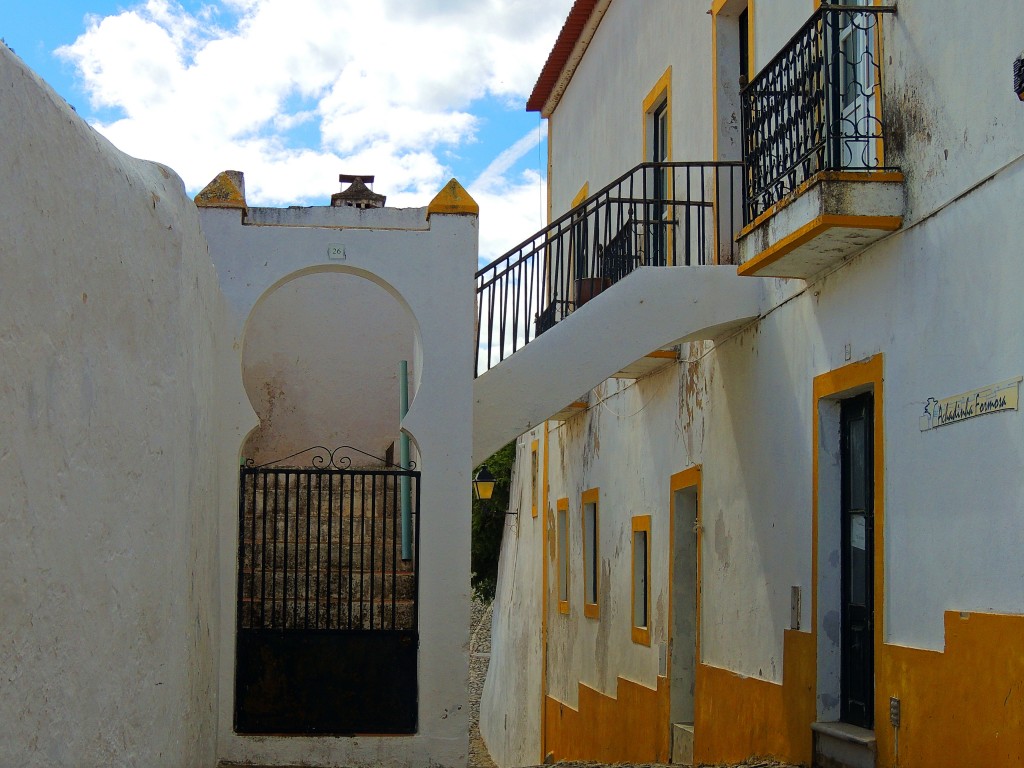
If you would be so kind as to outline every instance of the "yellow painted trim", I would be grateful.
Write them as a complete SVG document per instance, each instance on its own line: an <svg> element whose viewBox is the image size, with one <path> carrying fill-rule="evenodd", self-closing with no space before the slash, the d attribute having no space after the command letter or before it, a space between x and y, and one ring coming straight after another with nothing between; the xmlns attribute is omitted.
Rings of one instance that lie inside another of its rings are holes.
<svg viewBox="0 0 1024 768"><path fill-rule="evenodd" d="M583 492L581 496L581 521L583 568L583 604L585 617L595 619L599 618L599 603L601 595L600 590L600 515L599 488L592 488ZM586 505L592 503L595 507L595 558L596 564L594 576L596 584L595 592L598 602L590 603L587 600L589 582L587 577L588 565L586 554Z"/></svg>
<svg viewBox="0 0 1024 768"><path fill-rule="evenodd" d="M671 161L673 157L673 114L672 91L672 67L670 64L665 71L648 93L642 102L642 125L643 145L641 159L646 161L649 145L649 124L656 109L664 103L666 118L666 161ZM674 235L670 228L668 234L669 240L666 244L666 251L669 255L674 254L675 249L671 239ZM670 188L667 193L671 199L673 193ZM670 258L667 266L674 266L673 262ZM674 210L669 216L674 218Z"/></svg>
<svg viewBox="0 0 1024 768"><path fill-rule="evenodd" d="M825 182L882 183L902 183L906 180L902 172L892 171L821 171L802 183L782 200L772 205L739 232L737 238L742 238L784 209L792 204L815 185Z"/></svg>
<svg viewBox="0 0 1024 768"><path fill-rule="evenodd" d="M711 10L712 17L711 34L711 76L712 98L712 157L715 162L720 161L719 146L719 137L718 82L718 30L715 18L726 0L715 0Z"/></svg>
<svg viewBox="0 0 1024 768"><path fill-rule="evenodd" d="M244 177L243 172L228 170L220 173L194 197L194 202L197 207L240 209L247 209L245 197Z"/></svg>
<svg viewBox="0 0 1024 768"><path fill-rule="evenodd" d="M589 182L585 182L573 199L571 203L571 207L574 208L582 203L589 195Z"/></svg>
<svg viewBox="0 0 1024 768"><path fill-rule="evenodd" d="M569 502L568 497L557 499L556 504L555 526L556 544L556 555L555 560L558 579L556 585L557 590L558 612L562 614L568 614L570 609L570 599L571 585L569 577L570 572L569 549L569 540L570 520L568 512ZM565 541L561 539L558 523L559 513L565 513ZM563 578L564 582L566 599L561 599ZM560 559L564 547L565 556L564 563Z"/></svg>
<svg viewBox="0 0 1024 768"><path fill-rule="evenodd" d="M433 199L428 205L427 214L428 219L435 214L460 215L479 215L479 205L454 177L445 186Z"/></svg>
<svg viewBox="0 0 1024 768"><path fill-rule="evenodd" d="M883 657L876 661L876 691L881 688L883 701L894 695L902 700L898 760L893 729L876 715L877 765L924 768L951 764L951 756L971 756L962 763L980 766L1024 766L1024 683L1024 655L1019 638L1024 638L1024 616L952 611L944 611L945 651L939 652L885 644Z"/></svg>
<svg viewBox="0 0 1024 768"><path fill-rule="evenodd" d="M748 79L752 79L756 73L754 44L755 40L754 29L755 25L754 0L747 0L746 7L748 15ZM712 18L721 15L726 5L735 0L713 0L710 12ZM716 27L713 20L713 27L712 62L717 63L717 47L715 38L717 34ZM717 104L713 103L714 113L717 117ZM713 75L712 87L718 87ZM715 157L717 158L717 151Z"/></svg>
<svg viewBox="0 0 1024 768"><path fill-rule="evenodd" d="M668 763L670 752L670 731L667 726L670 713L669 685L667 677L657 676L657 689L617 676L614 696L604 693L582 683L578 683L578 704L575 708L550 696L546 697L541 719L550 735L550 753L553 761L596 761L608 764L622 763L663 764Z"/></svg>
<svg viewBox="0 0 1024 768"><path fill-rule="evenodd" d="M721 160L719 144L721 122L719 113L718 92L719 81L718 77L719 63L718 58L719 54L718 37L719 27L718 16L726 16L725 7L730 2L735 4L738 0L714 0L710 12L712 17L711 32L711 77L712 99L712 156L716 162ZM747 44L749 60L748 65L748 80L752 78L754 73L754 17L753 0L748 0L743 3L748 15L748 34ZM717 227L713 231L713 263L719 264L721 256L720 235ZM716 173L713 182L716 205L719 199L717 191L718 177Z"/></svg>
<svg viewBox="0 0 1024 768"><path fill-rule="evenodd" d="M644 356L648 358L677 360L679 356L678 352L674 350L656 350Z"/></svg>
<svg viewBox="0 0 1024 768"><path fill-rule="evenodd" d="M875 118L881 122L884 118L882 107L882 94L884 90L884 78L886 69L883 39L883 15L879 15L875 26L874 49L875 61L880 62L879 73L879 82L874 95L875 105ZM885 165L885 141L876 139L877 159L879 165ZM878 5L881 0L872 0L872 5Z"/></svg>
<svg viewBox="0 0 1024 768"><path fill-rule="evenodd" d="M783 633L782 684L732 672L709 664L699 663L696 670L694 764L741 763L753 756L770 757L785 763L810 765L812 761L811 725L816 717L816 675L815 636L810 633L785 629Z"/></svg>
<svg viewBox="0 0 1024 768"><path fill-rule="evenodd" d="M666 149L669 161L673 158L672 147L672 95L671 90L672 66L670 65L642 101L643 135L643 142L642 157L646 159L649 145L648 138L648 121L655 109L663 103L666 105L667 125Z"/></svg>
<svg viewBox="0 0 1024 768"><path fill-rule="evenodd" d="M652 548L651 525L651 515L641 515L632 517L631 556L630 585L631 607L630 617L632 641L635 643L650 646L651 622L651 589L650 572ZM636 548L635 543L636 533L645 532L647 541L646 552L645 575L646 581L645 600L646 598L645 614L647 622L647 626L638 626L633 623L636 612L635 600L636 594L636 586L634 581L636 570L635 554Z"/></svg>
<svg viewBox="0 0 1024 768"><path fill-rule="evenodd" d="M589 181L584 183L573 199L570 205L571 210L575 208L586 200L589 195ZM574 247L569 247L568 262L566 266L567 274L576 274L576 255ZM578 222L582 220L581 218L574 218ZM571 246L573 241L570 241Z"/></svg>
<svg viewBox="0 0 1024 768"><path fill-rule="evenodd" d="M859 216L823 215L809 222L762 252L756 257L737 267L737 273L742 276L755 276L764 268L778 261L801 246L813 240L827 230L835 228L868 229L887 231L897 231L902 225L902 216Z"/></svg>
<svg viewBox="0 0 1024 768"><path fill-rule="evenodd" d="M755 0L748 0L747 4L748 24L748 82L754 79L758 71L756 61L756 36L755 31L756 27Z"/></svg>
<svg viewBox="0 0 1024 768"><path fill-rule="evenodd" d="M549 422L545 421L543 429L543 454L542 507L545 512L545 517L542 523L541 537L542 541L541 558L542 583L541 588L541 696L541 710L543 713L547 690L547 650L548 628L547 614L548 610L548 569L546 560L549 500L548 492L549 468ZM546 724L542 716L540 727L540 763L543 763L546 753Z"/></svg>
<svg viewBox="0 0 1024 768"><path fill-rule="evenodd" d="M672 649L674 620L673 613L674 599L673 592L675 559L672 554L672 547L675 540L675 525L676 519L675 492L690 488L695 488L697 497L697 513L695 522L697 537L695 548L696 554L696 622L695 635L696 639L695 658L698 665L701 660L700 650L702 599L702 558L701 554L703 534L702 523L703 504L701 464L670 476L669 515L669 537L668 541L669 555L668 640L668 647ZM671 682L672 676L672 654L668 653L667 676Z"/></svg>
<svg viewBox="0 0 1024 768"><path fill-rule="evenodd" d="M813 377L812 439L812 558L811 625L816 628L818 615L819 500L820 400L839 400L845 394L869 389L873 395L873 448L874 586L874 617L873 646L874 658L880 661L883 657L883 641L885 629L885 552L885 496L883 355L880 353L866 360L844 366ZM887 708L889 692L879 683L879 668L876 660L875 675L875 712L880 714Z"/></svg>
<svg viewBox="0 0 1024 768"><path fill-rule="evenodd" d="M552 213L553 208L552 193L552 175L553 161L552 138L552 132L550 119L548 119L548 129L546 142L547 148L546 185L546 195L547 223L550 224L553 218Z"/></svg>
<svg viewBox="0 0 1024 768"><path fill-rule="evenodd" d="M540 491L540 482L537 476L540 468L539 443L538 439L531 442L530 456L531 486L531 515L534 519L538 516L538 512Z"/></svg>

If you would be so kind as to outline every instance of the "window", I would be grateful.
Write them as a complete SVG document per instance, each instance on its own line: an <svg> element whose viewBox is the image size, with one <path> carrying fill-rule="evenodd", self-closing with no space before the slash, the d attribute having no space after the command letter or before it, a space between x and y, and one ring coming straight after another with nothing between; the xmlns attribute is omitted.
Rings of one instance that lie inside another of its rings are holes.
<svg viewBox="0 0 1024 768"><path fill-rule="evenodd" d="M650 530L651 519L650 515L633 517L632 524L632 640L636 643L650 645Z"/></svg>
<svg viewBox="0 0 1024 768"><path fill-rule="evenodd" d="M531 447L531 503L532 517L536 518L538 516L539 500L539 482L538 478L539 470L539 441L533 440Z"/></svg>
<svg viewBox="0 0 1024 768"><path fill-rule="evenodd" d="M649 223L645 228L646 264L654 266L672 265L669 244L671 211L672 183L671 172L665 164L671 160L671 67L669 67L643 101L644 119L644 160L659 164L652 172L651 187L653 198L642 218Z"/></svg>
<svg viewBox="0 0 1024 768"><path fill-rule="evenodd" d="M598 598L599 592L599 525L598 502L599 492L596 488L583 492L582 497L582 516L584 575L584 616L591 618L599 618Z"/></svg>
<svg viewBox="0 0 1024 768"><path fill-rule="evenodd" d="M559 613L567 614L569 610L569 561L568 554L569 544L568 537L569 533L568 516L568 498L557 499L556 505L557 569L558 606Z"/></svg>

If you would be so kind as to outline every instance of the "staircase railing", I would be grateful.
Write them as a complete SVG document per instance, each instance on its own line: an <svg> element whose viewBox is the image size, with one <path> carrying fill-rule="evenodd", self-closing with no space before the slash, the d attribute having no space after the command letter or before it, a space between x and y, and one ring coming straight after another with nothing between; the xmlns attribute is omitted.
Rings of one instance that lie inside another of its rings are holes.
<svg viewBox="0 0 1024 768"><path fill-rule="evenodd" d="M737 251L734 239L742 225L743 165L739 162L671 162L639 164L526 240L476 273L477 307L477 374L490 369L639 266L674 266L736 263Z"/></svg>

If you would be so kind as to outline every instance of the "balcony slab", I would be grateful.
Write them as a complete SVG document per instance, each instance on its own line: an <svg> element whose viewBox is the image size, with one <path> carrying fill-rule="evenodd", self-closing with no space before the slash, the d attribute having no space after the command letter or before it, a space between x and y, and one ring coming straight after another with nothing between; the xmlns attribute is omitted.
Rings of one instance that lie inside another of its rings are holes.
<svg viewBox="0 0 1024 768"><path fill-rule="evenodd" d="M730 266L695 266L687 267L640 267L596 296L538 338L474 380L473 445L474 462L478 464L510 440L557 414L566 418L565 404L579 401L580 392L590 390L652 352L684 342L717 338L759 316L763 290L759 281L743 279Z"/></svg>
<svg viewBox="0 0 1024 768"><path fill-rule="evenodd" d="M679 353L677 349L668 349L666 350L656 350L641 357L613 374L612 378L628 380L633 380L643 377L679 360Z"/></svg>
<svg viewBox="0 0 1024 768"><path fill-rule="evenodd" d="M742 230L738 238L740 262L737 272L742 276L810 278L822 271L836 265L902 226L905 203L905 190L903 175L897 172L846 171L817 174Z"/></svg>

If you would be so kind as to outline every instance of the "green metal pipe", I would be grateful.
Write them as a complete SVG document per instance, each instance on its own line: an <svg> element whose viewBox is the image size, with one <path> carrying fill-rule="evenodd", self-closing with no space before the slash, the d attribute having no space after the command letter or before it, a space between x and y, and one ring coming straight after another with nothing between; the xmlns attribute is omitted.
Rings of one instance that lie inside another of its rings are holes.
<svg viewBox="0 0 1024 768"><path fill-rule="evenodd" d="M404 474L400 479L401 497L401 517L402 559L407 561L412 559L413 553L410 477ZM399 366L400 400L400 415L403 420L408 412L409 404L408 379L408 361L401 360ZM402 431L400 435L400 466L407 471L410 467L410 440L408 434Z"/></svg>

